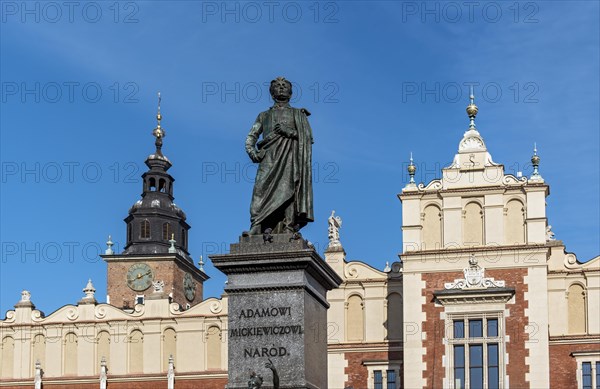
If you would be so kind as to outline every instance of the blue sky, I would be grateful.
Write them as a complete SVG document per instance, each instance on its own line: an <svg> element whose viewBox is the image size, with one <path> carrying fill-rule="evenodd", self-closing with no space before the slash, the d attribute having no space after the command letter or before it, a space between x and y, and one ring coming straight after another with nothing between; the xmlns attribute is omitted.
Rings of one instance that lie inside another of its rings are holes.
<svg viewBox="0 0 600 389"><path fill-rule="evenodd" d="M11 309L23 288L31 291L34 303L47 313L79 299L88 278L92 278L100 301L106 294L106 265L97 255L110 233L120 250L125 240L125 215L142 191L139 177L145 170L144 160L153 150L151 131L155 127L156 91L162 91L163 126L168 131L163 150L173 163L176 202L187 214L190 225L190 251L195 259L226 250L248 226L254 168L243 150L244 139L257 114L271 105L265 83L282 74L295 83L294 105L308 109L316 141L313 150L316 221L302 232L322 253L327 242L327 218L333 208L344 219L340 236L349 257L383 269L386 261L395 261L402 248L400 203L396 196L407 182L405 167L411 150L419 169L416 180L426 182L441 175L438 169L450 163L469 122L464 110L468 102L468 84L474 84L479 114L476 123L495 161L504 164L507 172L531 174L530 159L534 142L538 142L542 174L551 188L547 211L554 232L582 262L599 254L600 225L599 128L599 3L590 1L482 2L470 9L462 2L215 2L205 1L79 2L69 8L61 2L3 2L1 6L1 213L0 312ZM220 296L225 279L209 262L205 268L211 278L205 285L205 296Z"/></svg>

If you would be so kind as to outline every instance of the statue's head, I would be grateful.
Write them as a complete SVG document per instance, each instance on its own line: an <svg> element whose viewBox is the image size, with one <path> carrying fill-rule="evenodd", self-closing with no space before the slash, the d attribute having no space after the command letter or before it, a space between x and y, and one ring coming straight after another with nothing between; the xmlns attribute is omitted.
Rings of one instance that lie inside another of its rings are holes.
<svg viewBox="0 0 600 389"><path fill-rule="evenodd" d="M289 101L292 95L292 83L283 77L278 77L271 81L269 90L272 97L274 101Z"/></svg>

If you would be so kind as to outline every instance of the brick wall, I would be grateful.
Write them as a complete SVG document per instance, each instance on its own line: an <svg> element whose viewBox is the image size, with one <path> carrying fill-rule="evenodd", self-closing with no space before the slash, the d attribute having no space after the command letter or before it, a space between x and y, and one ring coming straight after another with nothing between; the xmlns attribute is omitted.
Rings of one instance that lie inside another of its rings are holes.
<svg viewBox="0 0 600 389"><path fill-rule="evenodd" d="M570 355L572 352L583 351L596 351L600 350L600 344L595 342L591 343L571 344L551 344L549 349L550 355L550 388L577 388L577 364L575 358Z"/></svg>
<svg viewBox="0 0 600 389"><path fill-rule="evenodd" d="M506 306L509 310L509 315L505 319L506 334L511 338L506 344L505 352L509 354L509 362L506 367L506 372L509 377L510 386L516 388L528 388L529 384L525 378L529 368L525 359L529 353L525 347L529 337L527 330L531 331L528 319L525 315L525 309L529 306L524 296L528 289L523 279L527 274L527 268L514 268L509 270L486 270L486 277L492 277L498 280L505 280L507 287L515 288L515 303ZM439 316L444 309L442 306L436 307L434 302L433 291L444 289L444 283L463 277L463 272L448 272L444 273L422 273L422 279L427 283L422 292L426 302L422 308L426 315L426 319L422 324L422 331L426 334L422 344L426 351L423 360L427 366L422 376L426 381L426 388L442 388L445 375L445 368L442 364L442 360L445 354L445 347L443 343L445 322Z"/></svg>
<svg viewBox="0 0 600 389"><path fill-rule="evenodd" d="M445 322L440 319L440 315L444 310L443 306L435 307L433 292L444 289L444 283L463 277L463 272L449 272L445 273L423 273L422 278L426 285L421 294L425 297L425 303L422 307L423 311L426 315L426 320L421 323L422 332L426 333L423 342L423 346L426 350L423 360L426 365L426 370L422 372L422 376L426 381L426 388L442 388L445 375L442 359L445 354L445 347L443 343Z"/></svg>
<svg viewBox="0 0 600 389"><path fill-rule="evenodd" d="M514 304L506 304L509 311L508 317L505 317L505 327L506 334L510 337L505 350L509 356L509 360L506 368L506 372L509 377L509 383L511 388L529 388L529 383L526 379L526 375L529 371L529 365L526 364L526 359L529 355L529 351L526 347L528 341L534 342L537 331L547 331L547 329L542 329L534 330L534 327L529 327L529 318L525 315L525 311L528 307L528 303L525 299L525 294L528 290L528 285L524 284L524 279L527 274L527 268L518 268L507 270L494 270L486 271L486 276L493 277L497 280L502 280L506 281L506 286L515 288ZM547 293L544 289L543 293ZM530 340L530 333L532 337Z"/></svg>
<svg viewBox="0 0 600 389"><path fill-rule="evenodd" d="M188 303L192 306L202 302L203 290L202 282L197 279L195 280L197 288L194 300L190 302L185 297L183 287L183 278L186 271L178 266L176 262L172 261L140 261L132 260L125 262L109 262L107 268L107 293L110 297L110 303L115 306L119 307L123 307L123 301L129 302L129 308L133 308L135 304L135 299L138 294L147 296L153 292L152 286L141 292L136 292L128 287L126 278L127 272L131 265L138 263L146 263L151 267L154 273L154 281L161 280L165 283L164 290L166 294L173 293L173 302L176 302L184 306Z"/></svg>
<svg viewBox="0 0 600 389"><path fill-rule="evenodd" d="M402 360L402 351L380 351L376 352L345 352L345 358L348 362L343 373L347 374L348 378L344 385L347 387L351 386L356 389L363 389L367 388L369 379L367 367L363 363L363 361L379 361ZM366 344L364 346L372 347L374 345ZM397 380L402 380L399 376ZM400 371L400 377L403 374ZM361 346L357 346L359 349Z"/></svg>

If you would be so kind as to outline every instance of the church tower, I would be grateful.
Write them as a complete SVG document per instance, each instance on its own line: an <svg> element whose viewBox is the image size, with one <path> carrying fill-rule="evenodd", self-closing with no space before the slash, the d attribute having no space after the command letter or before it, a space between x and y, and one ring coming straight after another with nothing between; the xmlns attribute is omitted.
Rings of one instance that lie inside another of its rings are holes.
<svg viewBox="0 0 600 389"><path fill-rule="evenodd" d="M146 298L167 297L184 307L190 307L202 301L203 283L208 277L202 270L195 267L188 251L188 231L191 227L186 221L186 214L174 203L173 188L174 179L168 172L172 165L168 158L162 153L162 146L166 131L161 127L160 98L159 94L157 125L153 132L156 150L153 154L149 155L145 162L149 170L142 175L143 187L141 197L129 210L128 215L124 220L127 225L127 236L124 251L120 254L113 253L110 247L102 257L107 262L108 270L107 300L110 304L125 308L133 308L135 304L143 303Z"/></svg>

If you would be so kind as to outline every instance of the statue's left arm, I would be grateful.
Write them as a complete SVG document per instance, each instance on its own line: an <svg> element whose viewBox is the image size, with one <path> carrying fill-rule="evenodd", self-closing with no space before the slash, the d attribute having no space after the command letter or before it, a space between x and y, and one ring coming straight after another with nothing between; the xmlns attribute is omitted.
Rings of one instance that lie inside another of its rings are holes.
<svg viewBox="0 0 600 389"><path fill-rule="evenodd" d="M251 159L254 163L260 162L260 159L258 151L256 148L256 144L259 137L263 130L262 125L261 115L259 115L256 120L251 129L246 139L245 144L245 149L247 153Z"/></svg>

